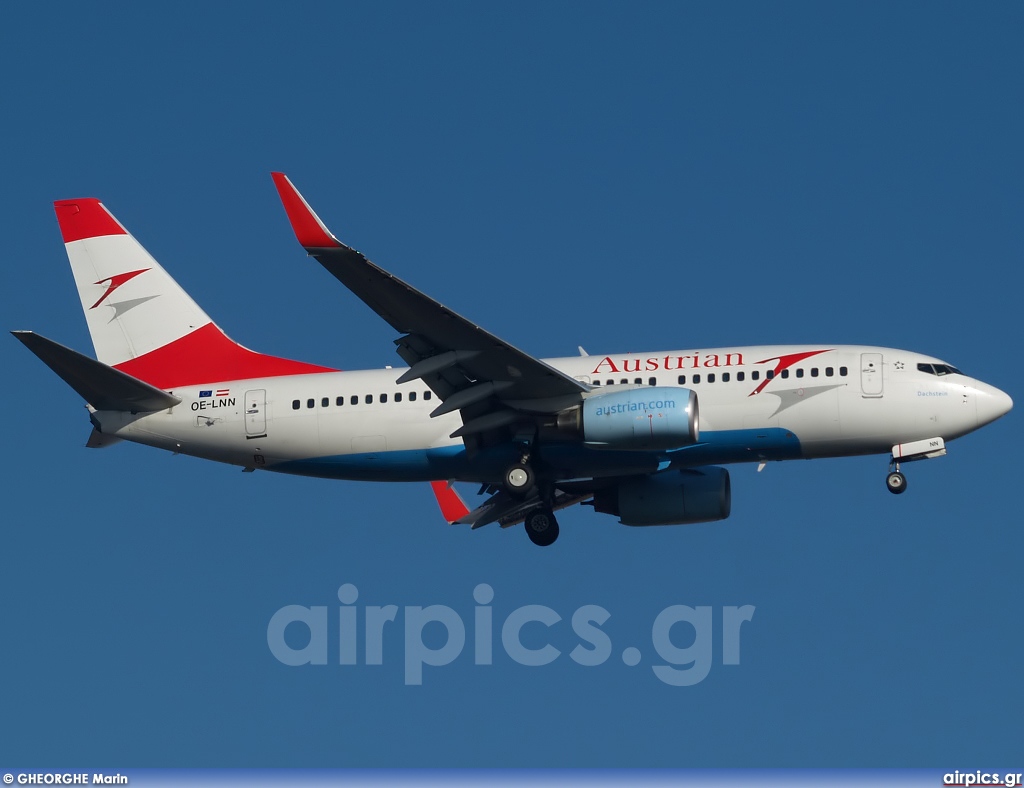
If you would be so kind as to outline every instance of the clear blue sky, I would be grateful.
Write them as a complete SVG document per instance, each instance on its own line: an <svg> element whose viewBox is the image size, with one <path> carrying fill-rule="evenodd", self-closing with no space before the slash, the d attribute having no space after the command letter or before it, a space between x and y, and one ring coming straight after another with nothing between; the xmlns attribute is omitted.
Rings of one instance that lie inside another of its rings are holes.
<svg viewBox="0 0 1024 788"><path fill-rule="evenodd" d="M4 328L32 328L83 351L92 351L50 202L60 198L99 196L230 335L250 348L350 369L397 364L390 328L301 252L291 235L268 173L285 170L338 235L378 262L524 350L545 355L781 342L870 343L930 352L1024 401L1019 302L1024 203L1024 7L1013 3L487 4L20 4L0 8L3 257L0 292ZM885 457L735 467L733 517L724 523L639 531L581 507L564 515L558 545L539 551L519 531L449 529L426 487L330 482L257 474L130 445L86 451L89 422L78 398L12 338L1 341L4 511L0 536L0 761L45 765L346 766L350 765L989 766L1021 751L1021 555L1019 412L951 445L948 458L909 466L910 491L897 499L884 490ZM402 616L386 637L384 666L336 665L338 586L357 585L360 605L449 605L471 625L477 583L492 586L495 626L520 605L545 604L565 619L548 633L535 623L523 640L564 652L548 667L521 667L496 646L493 666L474 666L471 645L451 666L426 669L422 687L403 685ZM696 687L667 687L652 674L651 622L671 604L714 608L713 669ZM328 606L333 665L286 667L267 649L269 618L287 604ZM613 657L595 668L571 662L573 610L588 604L606 607ZM755 605L737 666L722 665L720 614L725 605ZM627 645L642 651L639 666L622 663Z"/></svg>

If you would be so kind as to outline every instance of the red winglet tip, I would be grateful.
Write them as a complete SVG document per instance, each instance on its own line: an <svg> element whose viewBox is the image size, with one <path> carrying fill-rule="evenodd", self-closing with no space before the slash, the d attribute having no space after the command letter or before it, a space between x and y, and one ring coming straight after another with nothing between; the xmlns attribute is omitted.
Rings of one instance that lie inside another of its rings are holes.
<svg viewBox="0 0 1024 788"><path fill-rule="evenodd" d="M300 244L306 248L341 247L340 243L329 231L284 173L272 172L272 177L295 235Z"/></svg>
<svg viewBox="0 0 1024 788"><path fill-rule="evenodd" d="M454 524L469 513L469 509L457 492L444 481L432 481L430 483L444 518L450 524Z"/></svg>
<svg viewBox="0 0 1024 788"><path fill-rule="evenodd" d="M72 200L63 200L54 202L54 207L62 235L65 244L79 240L101 236L118 235L126 235L127 232L97 198L81 198Z"/></svg>

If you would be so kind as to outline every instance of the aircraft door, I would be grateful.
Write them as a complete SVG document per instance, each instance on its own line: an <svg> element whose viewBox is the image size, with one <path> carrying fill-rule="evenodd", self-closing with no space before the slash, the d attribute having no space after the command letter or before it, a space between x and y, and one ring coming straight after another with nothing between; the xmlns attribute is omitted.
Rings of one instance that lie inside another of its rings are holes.
<svg viewBox="0 0 1024 788"><path fill-rule="evenodd" d="M861 353L861 374L862 396L867 397L883 397L883 390L882 363L883 357L881 353Z"/></svg>
<svg viewBox="0 0 1024 788"><path fill-rule="evenodd" d="M246 432L247 438L266 436L266 391L262 389L246 391L244 403Z"/></svg>

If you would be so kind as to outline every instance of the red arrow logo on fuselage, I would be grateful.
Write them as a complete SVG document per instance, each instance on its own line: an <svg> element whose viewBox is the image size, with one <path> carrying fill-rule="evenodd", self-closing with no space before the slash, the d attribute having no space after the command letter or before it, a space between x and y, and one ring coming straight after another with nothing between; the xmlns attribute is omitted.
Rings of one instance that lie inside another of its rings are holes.
<svg viewBox="0 0 1024 788"><path fill-rule="evenodd" d="M827 350L817 350L815 351L803 352L765 359L755 363L762 364L774 360L778 361L771 378L767 377L747 396L752 396L761 392L780 372L805 359L821 353L830 352Z"/></svg>

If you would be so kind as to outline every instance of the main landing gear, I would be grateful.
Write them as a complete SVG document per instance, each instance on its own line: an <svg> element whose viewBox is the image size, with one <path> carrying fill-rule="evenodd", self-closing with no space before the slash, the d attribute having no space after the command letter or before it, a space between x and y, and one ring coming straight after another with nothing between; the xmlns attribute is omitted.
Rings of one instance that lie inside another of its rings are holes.
<svg viewBox="0 0 1024 788"><path fill-rule="evenodd" d="M532 469L525 459L524 460L511 466L506 470L504 478L506 488L509 493L518 497L524 497L531 491L534 486L535 477Z"/></svg>
<svg viewBox="0 0 1024 788"><path fill-rule="evenodd" d="M886 484L889 491L894 494L901 494L905 492L907 487L907 479L900 469L899 463L894 460L890 461L890 470L886 478Z"/></svg>
<svg viewBox="0 0 1024 788"><path fill-rule="evenodd" d="M554 491L545 484L538 490L537 479L530 463L529 447L527 446L518 462L510 466L504 473L504 485L507 492L516 498L527 500L533 496L539 497L539 505L528 512L524 519L524 527L531 541L538 546L549 546L555 542L559 534L559 525L553 513L551 504Z"/></svg>
<svg viewBox="0 0 1024 788"><path fill-rule="evenodd" d="M530 540L536 545L544 547L553 544L559 535L559 526L553 512L547 507L538 507L527 514L524 524Z"/></svg>

